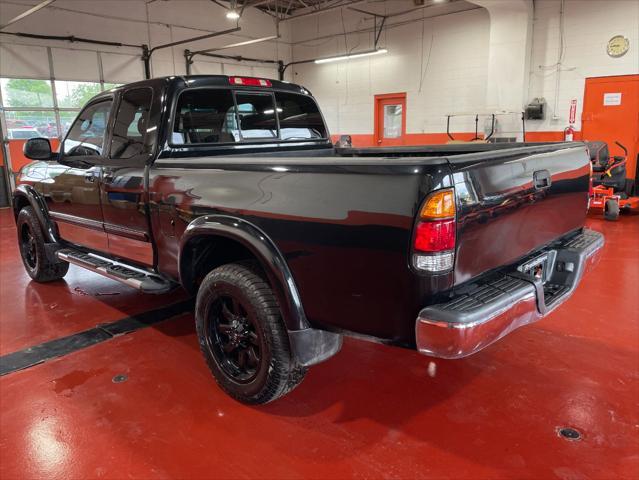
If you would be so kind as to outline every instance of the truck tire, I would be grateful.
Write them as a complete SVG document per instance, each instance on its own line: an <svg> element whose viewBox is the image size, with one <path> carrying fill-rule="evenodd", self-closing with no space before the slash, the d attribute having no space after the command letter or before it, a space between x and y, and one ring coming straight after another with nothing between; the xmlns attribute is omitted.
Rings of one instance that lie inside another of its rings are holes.
<svg viewBox="0 0 639 480"><path fill-rule="evenodd" d="M609 199L605 201L604 210L604 218L607 220L614 221L619 218L620 211L619 202L613 199Z"/></svg>
<svg viewBox="0 0 639 480"><path fill-rule="evenodd" d="M197 293L195 316L199 344L206 361L218 384L226 393L240 402L248 404L264 404L279 398L295 388L303 380L307 369L296 364L292 357L287 333L276 298L267 282L248 266L239 264L227 264L212 270L204 279Z"/></svg>
<svg viewBox="0 0 639 480"><path fill-rule="evenodd" d="M44 236L36 215L32 207L26 207L19 211L17 221L18 243L22 261L29 276L34 280L41 283L45 283L57 280L63 278L68 271L70 265L66 262L53 262L48 259L46 254Z"/></svg>

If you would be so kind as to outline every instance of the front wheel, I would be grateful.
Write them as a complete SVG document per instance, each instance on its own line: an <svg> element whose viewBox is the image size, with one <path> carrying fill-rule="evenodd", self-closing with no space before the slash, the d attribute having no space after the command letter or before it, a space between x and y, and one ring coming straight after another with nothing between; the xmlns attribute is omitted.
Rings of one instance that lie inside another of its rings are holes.
<svg viewBox="0 0 639 480"><path fill-rule="evenodd" d="M238 264L228 264L212 270L202 282L197 294L195 319L200 347L211 371L220 387L231 396L245 404L263 404L281 397L297 386L304 378L307 369L295 364L291 354L287 332L283 322L277 301L270 287L264 279L247 266Z"/></svg>
<svg viewBox="0 0 639 480"><path fill-rule="evenodd" d="M46 253L44 237L37 217L32 207L25 207L18 213L17 224L19 249L25 269L31 278L38 282L44 283L49 282L63 278L68 271L70 265L66 262L53 262L47 257Z"/></svg>

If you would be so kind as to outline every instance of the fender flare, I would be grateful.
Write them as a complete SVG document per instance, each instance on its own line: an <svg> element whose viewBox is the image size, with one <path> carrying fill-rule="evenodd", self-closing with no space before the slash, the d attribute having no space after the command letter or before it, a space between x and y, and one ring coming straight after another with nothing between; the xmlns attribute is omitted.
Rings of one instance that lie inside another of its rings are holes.
<svg viewBox="0 0 639 480"><path fill-rule="evenodd" d="M180 241L179 260L178 259L180 281L182 282L184 278L182 270L183 254L184 249L191 239L201 236L216 236L223 237L239 242L254 254L265 271L279 301L286 327L290 331L306 329L310 327L301 302L301 298L293 277L282 254L271 239L258 227L240 218L224 215L207 215L194 219L187 227Z"/></svg>
<svg viewBox="0 0 639 480"><path fill-rule="evenodd" d="M55 225L51 220L49 215L47 206L45 201L39 193L31 185L21 184L17 186L12 195L12 199L14 215L17 218L19 211L17 208L18 198L25 198L33 208L37 217L43 232L48 242L53 243L58 243L58 237Z"/></svg>

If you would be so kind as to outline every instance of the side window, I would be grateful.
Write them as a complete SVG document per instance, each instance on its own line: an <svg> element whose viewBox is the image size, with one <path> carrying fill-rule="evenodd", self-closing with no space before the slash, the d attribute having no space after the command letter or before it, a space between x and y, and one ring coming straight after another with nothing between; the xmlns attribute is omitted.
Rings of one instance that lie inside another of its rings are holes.
<svg viewBox="0 0 639 480"><path fill-rule="evenodd" d="M63 149L64 154L68 156L80 156L101 155L103 150L107 125L112 104L112 100L108 100L93 104L84 109L78 116L74 122L64 142Z"/></svg>
<svg viewBox="0 0 639 480"><path fill-rule="evenodd" d="M175 121L172 134L171 143L176 144L223 143L236 142L240 140L234 113L234 101L230 90L218 89L195 89L183 92L179 97Z"/></svg>
<svg viewBox="0 0 639 480"><path fill-rule="evenodd" d="M149 88L137 88L139 89L128 90L122 97L115 120L110 151L110 158L123 159L131 158L144 152L144 144L151 105L152 97L152 90Z"/></svg>
<svg viewBox="0 0 639 480"><path fill-rule="evenodd" d="M327 134L323 119L317 106L312 98L296 94L280 92L276 92L275 95L280 125L281 140L318 139L326 138Z"/></svg>
<svg viewBox="0 0 639 480"><path fill-rule="evenodd" d="M243 139L253 139L278 138L277 124L272 94L244 93L236 92L236 98L240 131Z"/></svg>

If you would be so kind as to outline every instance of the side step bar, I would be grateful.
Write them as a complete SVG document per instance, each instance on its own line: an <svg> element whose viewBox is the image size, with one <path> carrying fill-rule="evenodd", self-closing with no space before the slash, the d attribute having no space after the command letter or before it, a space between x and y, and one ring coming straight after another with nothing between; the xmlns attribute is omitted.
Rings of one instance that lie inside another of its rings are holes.
<svg viewBox="0 0 639 480"><path fill-rule="evenodd" d="M171 282L159 276L139 268L119 262L91 253L85 253L80 251L69 249L61 249L56 252L57 258L122 283L146 293L159 294L165 293L173 289L175 285Z"/></svg>

